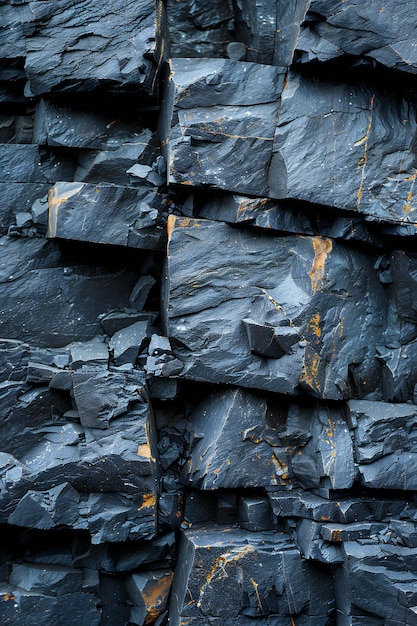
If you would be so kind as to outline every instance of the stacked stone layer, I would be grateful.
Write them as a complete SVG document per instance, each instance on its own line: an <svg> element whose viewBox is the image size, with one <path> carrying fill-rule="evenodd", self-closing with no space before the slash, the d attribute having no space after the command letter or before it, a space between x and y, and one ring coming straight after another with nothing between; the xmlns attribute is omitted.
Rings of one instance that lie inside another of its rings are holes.
<svg viewBox="0 0 417 626"><path fill-rule="evenodd" d="M396 626L417 624L417 450L417 386L416 125L417 63L413 6L405 0L394 3L347 0L199 0L111 1L105 9L88 0L0 1L0 229L2 309L0 315L1 462L0 485L0 623L17 625L154 626Z"/></svg>

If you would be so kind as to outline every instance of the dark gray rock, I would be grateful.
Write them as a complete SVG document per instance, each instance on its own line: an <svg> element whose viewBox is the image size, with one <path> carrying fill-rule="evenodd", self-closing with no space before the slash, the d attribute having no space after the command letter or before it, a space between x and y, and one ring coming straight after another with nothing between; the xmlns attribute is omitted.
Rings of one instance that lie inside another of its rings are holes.
<svg viewBox="0 0 417 626"><path fill-rule="evenodd" d="M388 488L400 490L415 489L417 484L417 459L414 449L414 436L417 414L414 405L359 401L350 401L349 406L350 414L349 418L354 434L355 455L358 466L361 483L367 487L378 488Z"/></svg>
<svg viewBox="0 0 417 626"><path fill-rule="evenodd" d="M173 570L154 570L131 575L127 580L126 585L128 595L131 602L134 606L132 606L130 619L132 623L140 626L143 624L153 622L158 616L164 612L168 599L173 577Z"/></svg>
<svg viewBox="0 0 417 626"><path fill-rule="evenodd" d="M323 539L321 531L321 524L304 518L298 521L296 529L296 541L301 553L305 559L324 563L333 564L343 562L342 552L340 546Z"/></svg>
<svg viewBox="0 0 417 626"><path fill-rule="evenodd" d="M162 246L164 233L162 226L156 225L156 220L143 224L143 216L148 213L148 206L157 198L156 190L151 191L147 188L131 188L102 183L96 185L74 182L59 182L50 190L48 201L49 209L48 238L59 238L115 245L156 249ZM157 217L158 210L154 209Z"/></svg>
<svg viewBox="0 0 417 626"><path fill-rule="evenodd" d="M332 408L318 408L314 414L315 418L311 425L311 438L303 449L299 450L292 460L292 470L300 485L306 488L314 488L323 487L333 489L348 489L352 487L356 475L351 437L347 425L339 411Z"/></svg>
<svg viewBox="0 0 417 626"><path fill-rule="evenodd" d="M114 149L127 143L138 145L138 155L143 148L139 145L147 138L149 134L136 119L115 119L111 114L98 113L78 108L64 106L42 98L37 104L35 114L35 121L33 143L44 145L86 149Z"/></svg>
<svg viewBox="0 0 417 626"><path fill-rule="evenodd" d="M113 357L114 363L118 366L128 363L134 365L138 356L140 350L147 336L148 322L146 321L139 321L114 334L109 343L109 348L113 353Z"/></svg>
<svg viewBox="0 0 417 626"><path fill-rule="evenodd" d="M5 624L14 622L20 626L36 626L41 623L45 626L53 626L58 623L65 624L69 626L99 626L101 622L101 612L96 605L96 599L93 594L80 592L57 596L53 596L41 593L34 593L17 588L12 585L2 587L1 594L1 618Z"/></svg>
<svg viewBox="0 0 417 626"><path fill-rule="evenodd" d="M386 498L375 498L360 496L346 496L333 499L327 499L305 490L293 490L289 492L279 492L268 490L268 494L273 512L279 519L290 518L304 518L320 522L328 522L344 524L351 524L359 521L382 521L401 516L406 506L406 502L401 500L394 500Z"/></svg>
<svg viewBox="0 0 417 626"><path fill-rule="evenodd" d="M293 74L289 78L282 96L282 104L274 142L274 155L270 165L271 197L296 199L358 212L386 222L414 223L414 204L415 156L414 139L416 128L414 104L395 96L388 96L366 87L322 81Z"/></svg>
<svg viewBox="0 0 417 626"><path fill-rule="evenodd" d="M303 210L292 206L285 202L280 202L267 198L252 198L235 194L223 194L219 193L213 198L204 201L189 217L200 217L213 220L253 227L257 227L280 232L308 235L314 235L318 232L323 236L350 241L356 241L377 246L381 245L380 237L373 231L363 217L356 217L340 216L335 219L334 215L326 214L322 211L313 212L311 208Z"/></svg>
<svg viewBox="0 0 417 626"><path fill-rule="evenodd" d="M22 35L18 50L25 59L25 69L29 82L28 95L45 94L52 91L90 91L102 85L120 89L135 88L146 94L154 95L156 91L156 70L163 53L162 41L163 13L162 3L152 4L134 3L124 4L118 0L114 0L108 8L107 18L103 19L101 11L90 0L84 0L75 11L71 2L61 0L58 5L54 2L44 2L41 7L37 2L27 1L18 6L10 7L5 16L7 29L16 24L17 35Z"/></svg>
<svg viewBox="0 0 417 626"><path fill-rule="evenodd" d="M279 412L279 405L269 404L266 398L241 389L224 389L207 395L192 413L190 420L195 440L193 449L181 475L184 483L204 490L260 487L276 485L285 487L294 481L291 465L292 454L310 439L309 424L312 417L311 412L299 410L294 406L289 409L287 415L284 407Z"/></svg>
<svg viewBox="0 0 417 626"><path fill-rule="evenodd" d="M99 316L128 305L129 295L138 278L137 273L127 269L114 269L96 266L90 267L63 258L57 246L40 239L16 239L5 237L0 239L1 258L0 277L0 291L5 303L0 321L0 336L13 339L17 336L41 346L63 346L74 340L86 341L102 331Z"/></svg>
<svg viewBox="0 0 417 626"><path fill-rule="evenodd" d="M211 0L204 2L200 0L184 0L180 2L173 0L167 0L167 12L170 37L171 57L211 57L226 56L226 50L228 42L233 41L233 34L234 26L233 22L234 12L231 0Z"/></svg>
<svg viewBox="0 0 417 626"><path fill-rule="evenodd" d="M212 382L222 382L290 394L305 392L323 398L340 399L375 392L380 398L380 378L376 347L385 325L385 300L382 287L373 269L373 260L358 252L354 253L329 239L301 237L274 238L255 233L240 231L219 223L170 216L168 233L169 238L164 299L165 331L173 342L175 356L185 363L181 377ZM268 358L252 353L243 320L249 319L273 329L276 335L298 332L299 341L282 358Z"/></svg>
<svg viewBox="0 0 417 626"><path fill-rule="evenodd" d="M267 0L237 0L236 5L237 9L235 18L237 35L238 39L245 43L247 51L245 60L259 63L277 65L286 68L291 64L301 24L304 20L309 3L307 0L279 0L275 1Z"/></svg>
<svg viewBox="0 0 417 626"><path fill-rule="evenodd" d="M394 5L380 1L376 4L370 0L361 1L355 0L344 0L343 6L336 0L313 0L310 4L306 22L302 26L297 46L297 58L301 63L313 60L326 61L345 55L363 56L367 59L374 59L383 65L403 72L415 74L417 70L417 56L414 44L416 36L416 30L410 5L406 0L401 0Z"/></svg>
<svg viewBox="0 0 417 626"><path fill-rule="evenodd" d="M267 620L267 616L274 616L278 620L293 615L296 621L298 614L308 614L310 587L300 554L287 534L273 532L255 533L229 527L206 526L182 532L178 564L175 573L170 608L170 623L176 626L182 621L192 619L194 624L206 624L212 618L218 618L217 624L239 623L238 614L242 619L258 617Z"/></svg>
<svg viewBox="0 0 417 626"><path fill-rule="evenodd" d="M177 59L170 62L170 72L161 115L161 136L166 146L164 155L168 166L168 182L185 185L208 186L262 196L269 196L268 169L272 154L273 140L280 96L283 85L283 75L279 68L219 59ZM234 158L238 152L239 159Z"/></svg>
<svg viewBox="0 0 417 626"><path fill-rule="evenodd" d="M62 413L72 406L64 394L42 387L30 390L20 383L10 383L1 397L5 431L2 443L1 508L3 521L18 526L47 530L65 527L89 530L93 543L150 537L155 533L157 500L155 473L154 444L142 374L111 372L103 369L89 371L78 370L72 375L76 413L81 424L68 422Z"/></svg>
<svg viewBox="0 0 417 626"><path fill-rule="evenodd" d="M344 560L344 565L336 569L335 584L337 606L341 612L347 616L352 615L361 615L366 616L370 614L380 619L383 624L393 623L415 625L417 621L415 610L416 602L416 582L415 549L404 548L399 546L385 546L369 539L366 543L350 542L343 544Z"/></svg>
<svg viewBox="0 0 417 626"><path fill-rule="evenodd" d="M264 497L240 497L238 503L238 521L241 528L252 531L267 531L273 529L273 525L272 512L269 503L268 498Z"/></svg>

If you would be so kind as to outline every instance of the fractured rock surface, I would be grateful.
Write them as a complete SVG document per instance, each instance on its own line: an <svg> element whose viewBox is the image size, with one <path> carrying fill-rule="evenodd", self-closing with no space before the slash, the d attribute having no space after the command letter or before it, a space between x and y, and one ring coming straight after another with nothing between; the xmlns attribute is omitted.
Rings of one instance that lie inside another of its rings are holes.
<svg viewBox="0 0 417 626"><path fill-rule="evenodd" d="M0 1L0 289L2 304L0 315L0 623L21 626L403 626L416 624L417 476L417 322L415 185L416 173L416 97L415 8L411 2L307 0L112 0L104 8L86 0Z"/></svg>

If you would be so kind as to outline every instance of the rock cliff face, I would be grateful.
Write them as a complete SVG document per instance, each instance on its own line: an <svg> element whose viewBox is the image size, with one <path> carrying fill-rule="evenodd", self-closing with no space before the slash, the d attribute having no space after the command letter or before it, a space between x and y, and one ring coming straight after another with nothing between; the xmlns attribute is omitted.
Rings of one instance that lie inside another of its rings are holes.
<svg viewBox="0 0 417 626"><path fill-rule="evenodd" d="M2 304L0 315L0 625L40 626L417 626L417 203L417 77L416 19L413 2L372 0L110 0L104 7L89 0L0 0L0 277Z"/></svg>

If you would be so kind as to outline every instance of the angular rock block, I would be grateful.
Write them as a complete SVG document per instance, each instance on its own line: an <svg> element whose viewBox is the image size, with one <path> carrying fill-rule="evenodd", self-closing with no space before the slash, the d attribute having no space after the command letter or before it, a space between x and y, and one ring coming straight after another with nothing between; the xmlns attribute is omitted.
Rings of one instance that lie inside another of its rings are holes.
<svg viewBox="0 0 417 626"><path fill-rule="evenodd" d="M373 268L373 259L325 238L293 237L274 238L255 233L240 231L219 223L170 217L168 253L163 301L166 331L172 342L174 354L184 365L179 377L216 383L221 382L289 394L307 393L320 398L338 399L362 396L373 391L380 398L380 373L375 351L385 325L385 294ZM248 319L256 321L257 333L264 332L266 345L272 336L275 344L282 346L284 354L274 359L260 353L259 346L251 345L247 333Z"/></svg>
<svg viewBox="0 0 417 626"><path fill-rule="evenodd" d="M272 510L279 520L287 518L303 518L316 521L337 523L348 525L360 521L378 522L385 521L401 516L406 508L407 501L403 500L395 500L381 497L347 496L328 499L304 490L294 490L287 492L278 492L274 490L267 490Z"/></svg>
<svg viewBox="0 0 417 626"><path fill-rule="evenodd" d="M114 149L126 143L135 144L143 143L147 133L137 119L116 119L109 113L102 113L80 108L64 106L42 97L37 104L34 117L34 132L33 143L43 145L95 150L106 149ZM141 149L138 144L138 154Z"/></svg>
<svg viewBox="0 0 417 626"><path fill-rule="evenodd" d="M417 406L409 404L393 404L385 402L349 401L349 419L351 426L354 430L354 439L355 455L358 466L360 481L364 486L379 489L412 490L417 489L417 454L415 453L417 416Z"/></svg>
<svg viewBox="0 0 417 626"><path fill-rule="evenodd" d="M139 277L137 273L127 268L116 268L85 265L63 256L57 244L40 239L1 237L0 242L1 257L0 282L4 305L0 321L0 336L9 339L18 337L43 347L48 346L52 347L63 346L74 340L87 341L102 331L100 316L113 311L129 307L129 297Z"/></svg>
<svg viewBox="0 0 417 626"><path fill-rule="evenodd" d="M1 480L2 521L19 526L47 530L65 527L90 531L93 543L152 537L156 530L157 492L155 478L154 442L150 424L149 408L146 399L144 374L137 370L129 373L115 369L107 371L107 362L104 366L92 365L74 371L62 369L69 379L67 395L42 385L31 388L27 383L17 380L4 385L1 399L4 433L0 453L3 469ZM16 358L17 346L11 346L9 352ZM69 390L72 394L74 405L71 409Z"/></svg>
<svg viewBox="0 0 417 626"><path fill-rule="evenodd" d="M193 212L194 217L226 222L245 226L256 227L289 234L314 235L318 232L323 236L350 241L356 241L373 245L377 247L381 246L381 239L372 229L362 216L354 217L341 215L335 219L334 215L318 210L314 213L311 208L303 210L299 209L295 210L288 202L283 201L279 202L268 198L254 198L233 194L224 194L218 193L213 198L205 199ZM401 236L410 236L407 230Z"/></svg>
<svg viewBox="0 0 417 626"><path fill-rule="evenodd" d="M253 62L281 66L285 68L291 64L301 25L304 21L309 3L307 0L238 0L235 18L237 39L245 44L246 50L245 60Z"/></svg>
<svg viewBox="0 0 417 626"><path fill-rule="evenodd" d="M342 624L399 624L406 624L412 626L417 624L417 608L416 581L417 573L415 565L416 559L416 550L398 546L379 544L375 541L369 540L363 543L355 542L345 543L343 547L344 559L344 565L335 569L335 580L336 604L343 620ZM353 616L363 616L363 622L357 621L358 617ZM375 618L375 622L367 620Z"/></svg>
<svg viewBox="0 0 417 626"><path fill-rule="evenodd" d="M179 3L174 0L167 0L167 15L170 38L170 51L172 57L212 57L227 56L227 44L233 41L233 20L234 14L231 0L211 0L204 2L200 0L183 0Z"/></svg>
<svg viewBox="0 0 417 626"><path fill-rule="evenodd" d="M206 624L243 624L251 623L254 618L262 619L263 623L280 626L291 622L291 616L297 624L300 615L300 623L315 624L314 617L320 615L322 625L326 623L326 611L330 608L318 602L314 579L310 577L299 552L288 534L269 532L258 533L226 527L206 526L182 532L178 564L175 572L170 607L170 623L176 626L181 623Z"/></svg>
<svg viewBox="0 0 417 626"><path fill-rule="evenodd" d="M297 58L301 63L313 60L326 61L345 55L362 56L368 59L372 59L389 68L408 73L417 74L417 53L415 47L416 30L412 7L406 0L400 0L394 4L379 0L375 3L371 0L344 0L343 4L333 0L313 0L310 4L306 22L302 25L300 36L297 43Z"/></svg>
<svg viewBox="0 0 417 626"><path fill-rule="evenodd" d="M5 143L0 143L0 190L2 194L2 204L0 212L0 234L7 234L9 227L14 224L19 215L25 213L30 220L31 209L36 200L46 195L51 185L61 178L71 180L76 168L76 164L70 156L59 153L52 155L40 150L38 145Z"/></svg>
<svg viewBox="0 0 417 626"><path fill-rule="evenodd" d="M147 187L136 188L100 183L96 185L74 182L59 182L50 190L48 202L49 208L48 237L66 239L149 249L160 249L163 245L165 233L159 213L161 202L156 189Z"/></svg>
<svg viewBox="0 0 417 626"><path fill-rule="evenodd" d="M25 60L25 72L29 82L28 95L39 95L51 92L90 91L100 86L122 89L135 88L148 95L156 94L156 70L163 53L162 39L163 19L162 2L139 2L114 0L108 5L106 15L90 0L79 0L75 6L68 0L40 2L28 1L2 9L4 19L3 26L8 33L15 24L20 44L18 51Z"/></svg>
<svg viewBox="0 0 417 626"><path fill-rule="evenodd" d="M205 490L280 486L284 488L298 483L307 488L328 487L332 489L347 489L352 486L355 474L351 437L341 411L326 407L303 407L254 394L242 389L226 389L209 394L195 409L190 416L190 428L195 438L190 456L182 471L181 476L184 483Z"/></svg>
<svg viewBox="0 0 417 626"><path fill-rule="evenodd" d="M175 59L170 62L170 74L167 82L161 116L161 136L165 145L165 156L168 166L168 182L223 189L263 196L269 196L268 168L272 155L273 140L284 76L280 68L229 60L213 59Z"/></svg>
<svg viewBox="0 0 417 626"><path fill-rule="evenodd" d="M156 618L164 612L168 599L171 587L173 576L173 570L153 570L132 575L127 581L127 590L130 600L134 606L131 611L131 623L139 625L153 623Z"/></svg>
<svg viewBox="0 0 417 626"><path fill-rule="evenodd" d="M68 626L99 626L101 622L101 610L96 607L97 601L94 595L90 593L79 592L56 596L40 592L36 593L8 585L1 588L1 595L0 618L4 624L18 624L22 626L36 626L40 624L47 626L52 626L59 623Z"/></svg>
<svg viewBox="0 0 417 626"><path fill-rule="evenodd" d="M274 155L271 162L271 171L277 182L273 197L306 201L365 214L381 221L400 223L416 223L414 188L416 176L414 139L416 132L416 117L414 104L394 95L390 97L362 85L336 84L294 74L289 77L282 95L282 104L274 142Z"/></svg>

